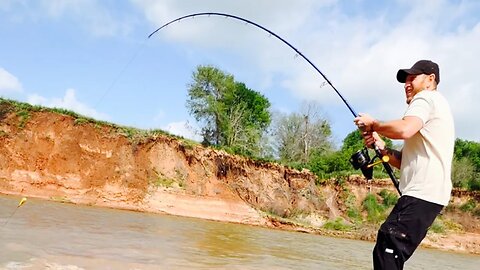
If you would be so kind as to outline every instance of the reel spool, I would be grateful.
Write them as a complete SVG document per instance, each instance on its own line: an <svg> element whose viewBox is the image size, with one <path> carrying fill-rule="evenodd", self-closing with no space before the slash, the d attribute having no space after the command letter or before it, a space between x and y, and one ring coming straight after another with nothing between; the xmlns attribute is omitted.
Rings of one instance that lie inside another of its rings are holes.
<svg viewBox="0 0 480 270"><path fill-rule="evenodd" d="M354 168L355 169L359 169L361 170L363 175L367 180L371 180L373 177L373 167L376 165L383 163L388 163L389 159L389 157L385 155L380 158L378 155L375 155L372 160L369 155L368 150L367 148L363 148L352 155L350 159L350 162ZM379 158L379 160L375 162L373 161L377 158Z"/></svg>

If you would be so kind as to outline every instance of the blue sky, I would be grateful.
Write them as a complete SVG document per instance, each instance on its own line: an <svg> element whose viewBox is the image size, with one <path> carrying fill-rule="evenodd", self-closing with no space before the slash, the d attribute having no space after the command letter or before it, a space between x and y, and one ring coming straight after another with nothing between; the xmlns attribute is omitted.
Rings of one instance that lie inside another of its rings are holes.
<svg viewBox="0 0 480 270"><path fill-rule="evenodd" d="M199 17L174 24L147 39L148 35L164 23L187 14L201 12L225 12L254 21L283 37L310 59L330 80L357 112L367 112L382 120L401 118L406 106L403 88L395 79L396 70L409 67L418 59L430 59L440 64L441 78L439 89L450 101L456 124L456 134L458 138L480 141L480 78L478 74L480 54L480 1L440 0L413 1L409 0L386 1L284 0L205 1L195 0L134 0L130 1L60 0L14 1L0 0L0 96L41 105L66 108L88 116L122 125L146 129L164 129L176 134L193 138L196 124L185 107L188 84L197 65L214 65L267 97L276 112L297 112L303 102L316 102L321 106L323 115L332 123L335 141L339 142L355 128L351 113L329 86L322 86L323 78L284 44L260 30L235 20L216 17Z"/></svg>

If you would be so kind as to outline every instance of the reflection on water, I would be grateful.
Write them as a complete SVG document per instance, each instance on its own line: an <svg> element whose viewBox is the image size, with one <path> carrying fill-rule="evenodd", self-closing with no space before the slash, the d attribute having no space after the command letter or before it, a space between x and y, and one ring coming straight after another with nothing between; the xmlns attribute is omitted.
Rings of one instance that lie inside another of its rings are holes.
<svg viewBox="0 0 480 270"><path fill-rule="evenodd" d="M58 203L29 199L0 230L0 269L371 269L371 250L374 243L325 237L307 234L282 231L250 226L207 221L197 219L168 216ZM480 256L467 255L420 249L407 264L406 269L477 269ZM14 211L20 198L8 196L0 196L0 227L4 224Z"/></svg>

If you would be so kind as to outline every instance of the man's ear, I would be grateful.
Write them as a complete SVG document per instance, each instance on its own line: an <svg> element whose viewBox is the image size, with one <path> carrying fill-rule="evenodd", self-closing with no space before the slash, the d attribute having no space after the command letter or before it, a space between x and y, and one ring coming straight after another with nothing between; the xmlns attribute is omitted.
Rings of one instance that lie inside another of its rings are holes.
<svg viewBox="0 0 480 270"><path fill-rule="evenodd" d="M436 80L435 82L436 75L434 74L430 74L428 75L429 85L432 87L428 87L432 89L436 88Z"/></svg>

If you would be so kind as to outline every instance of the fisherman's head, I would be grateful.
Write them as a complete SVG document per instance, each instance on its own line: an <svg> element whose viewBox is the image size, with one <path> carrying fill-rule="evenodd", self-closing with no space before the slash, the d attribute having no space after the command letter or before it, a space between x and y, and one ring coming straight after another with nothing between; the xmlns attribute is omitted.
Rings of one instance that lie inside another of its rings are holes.
<svg viewBox="0 0 480 270"><path fill-rule="evenodd" d="M396 78L399 82L404 83L407 104L409 104L415 95L420 92L424 90L436 90L437 86L440 81L439 69L439 65L429 60L420 60L415 63L411 68L398 70Z"/></svg>

